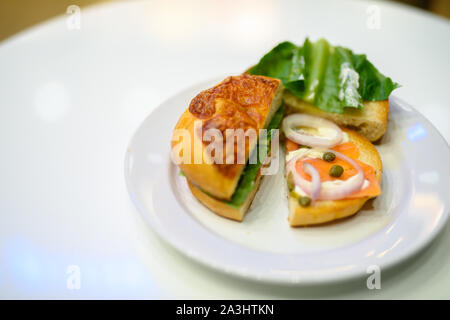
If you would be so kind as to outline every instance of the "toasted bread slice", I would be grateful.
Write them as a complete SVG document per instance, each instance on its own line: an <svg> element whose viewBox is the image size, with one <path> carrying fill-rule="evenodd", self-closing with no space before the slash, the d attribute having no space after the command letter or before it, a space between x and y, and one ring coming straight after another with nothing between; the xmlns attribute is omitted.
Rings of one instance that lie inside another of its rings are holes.
<svg viewBox="0 0 450 320"><path fill-rule="evenodd" d="M262 177L259 173L255 181L255 185L254 189L250 192L245 200L239 207L233 206L221 200L215 198L209 195L188 181L188 185L191 191L196 198L204 205L212 211L221 216L227 218L238 221L242 221L254 198L261 182Z"/></svg>
<svg viewBox="0 0 450 320"><path fill-rule="evenodd" d="M309 103L298 98L288 91L285 91L283 99L287 108L287 113L305 113L325 118L332 121L341 126L345 126L354 130L371 141L376 141L383 136L386 130L388 120L389 104L388 100L378 101L365 101L362 109L350 108L346 108L344 113L342 114L327 112L316 107Z"/></svg>
<svg viewBox="0 0 450 320"><path fill-rule="evenodd" d="M320 224L328 222L353 215L371 198L368 197L351 199L333 200L320 200L313 202L309 207L303 207L299 205L297 197L289 195L289 212L288 221L292 227ZM360 154L358 160L373 167L378 181L381 182L382 170L382 163L377 149L365 138L356 132L348 129L343 128L343 131L347 133L350 141L356 144Z"/></svg>
<svg viewBox="0 0 450 320"><path fill-rule="evenodd" d="M257 139L246 144L244 160L238 163L237 148L234 148L234 163L227 164L225 159L232 154L228 154L226 148L226 131L230 129L242 129L245 133L250 129L255 130L259 136L259 130L267 127L273 116L280 106L282 102L283 86L280 80L267 77L244 74L237 76L230 76L215 86L200 93L192 100L188 109L183 113L175 127L172 139L172 153L179 155L178 145L182 143L178 133L182 132L187 133L190 144L190 153L186 156L189 160L179 164L180 168L190 182L218 199L230 200L236 188L248 158L256 145ZM223 141L223 159L222 163L215 162L206 151L209 142L203 141L199 134L194 129L197 121L204 132L209 129L218 130L222 133ZM199 154L203 156L203 161L195 163L195 149L200 150ZM194 148L197 144L201 148Z"/></svg>

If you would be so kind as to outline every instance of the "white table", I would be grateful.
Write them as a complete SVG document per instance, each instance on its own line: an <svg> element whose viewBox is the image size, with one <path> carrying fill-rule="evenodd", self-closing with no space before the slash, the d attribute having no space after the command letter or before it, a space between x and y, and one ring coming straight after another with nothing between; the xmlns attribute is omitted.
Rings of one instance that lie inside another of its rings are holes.
<svg viewBox="0 0 450 320"><path fill-rule="evenodd" d="M404 86L394 93L414 106L438 128L446 140L450 141L450 91L448 85L450 40L450 22L418 10L383 2L377 3L357 1L312 1L306 2L258 0L239 4L233 1L149 1L133 1L95 6L81 11L80 29L71 29L76 21L63 16L49 21L0 43L0 298L352 298L450 298L450 225L425 251L406 262L382 273L382 290L367 290L365 279L319 287L286 287L260 284L227 276L190 261L160 240L145 223L129 199L123 178L123 160L129 139L139 124L160 102L188 86L216 76L239 73L258 60L261 55L277 43L287 39L300 44L308 34L313 40L323 36L335 44L340 44L366 54L379 69ZM79 290L75 278L79 272ZM377 9L381 20L376 19Z"/></svg>

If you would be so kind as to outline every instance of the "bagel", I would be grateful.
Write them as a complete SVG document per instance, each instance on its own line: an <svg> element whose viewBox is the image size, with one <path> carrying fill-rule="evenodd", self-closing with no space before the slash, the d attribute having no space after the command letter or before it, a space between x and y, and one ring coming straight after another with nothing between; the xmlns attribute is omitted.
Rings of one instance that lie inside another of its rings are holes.
<svg viewBox="0 0 450 320"><path fill-rule="evenodd" d="M346 108L343 114L329 112L322 110L307 102L296 97L286 89L283 99L287 109L287 113L304 113L324 118L334 122L339 125L347 127L354 130L372 142L379 140L384 134L387 128L389 108L389 104L388 100L374 101L363 101L363 108Z"/></svg>
<svg viewBox="0 0 450 320"><path fill-rule="evenodd" d="M244 148L236 146L231 153L226 151L227 129L237 130L241 129L246 132L250 129L254 130L258 139L260 130L267 127L282 103L283 86L280 80L263 76L254 76L246 74L237 76L230 76L212 88L203 91L193 98L188 108L182 115L175 127L171 142L173 156L180 155L187 157L178 165L189 182L204 191L218 199L231 200L250 155L257 144L257 140L246 139ZM219 130L223 141L223 162L214 161L206 151L209 142L194 132L195 123L200 126L203 132L209 129ZM186 150L180 150L180 132L185 132L189 136L182 139L186 138L190 148L190 155L183 154ZM198 154L203 155L202 161L195 161L195 145L199 151ZM225 161L230 155L234 159L232 163ZM237 161L240 155L244 161ZM238 151L243 153L238 156Z"/></svg>
<svg viewBox="0 0 450 320"><path fill-rule="evenodd" d="M236 206L231 205L225 201L217 199L206 193L188 181L188 186L195 198L205 206L213 212L223 217L233 220L238 221L242 221L254 198L259 188L262 178L261 174L259 172L257 176L254 183L254 187L247 196L244 201L240 205Z"/></svg>
<svg viewBox="0 0 450 320"><path fill-rule="evenodd" d="M316 200L306 207L302 207L299 203L297 197L292 192L288 194L288 202L289 212L288 219L290 226L295 227L322 224L353 215L358 212L361 208L371 197L366 197L335 200ZM367 139L355 131L344 128L340 128L347 134L349 142L353 142L359 150L359 155L358 160L370 166L374 169L376 178L379 184L381 182L382 172L382 162L379 153L373 144Z"/></svg>
<svg viewBox="0 0 450 320"><path fill-rule="evenodd" d="M278 129L285 109L280 107L282 102L283 86L280 80L263 76L254 76L247 74L236 76L230 76L212 88L203 91L193 98L188 108L182 115L175 127L171 141L173 158L180 157L182 161L178 164L186 179L192 194L204 205L219 215L234 220L241 221L253 200L261 180L261 169L263 162L271 158L260 159L259 144L270 153L271 129ZM238 138L228 135L230 129L247 133L253 129L254 138L244 137L245 141L239 145ZM214 136L212 140L205 141L205 132L212 128L220 136ZM214 154L207 151L210 144L215 142L220 141L220 148L214 150ZM249 161L249 155L254 154L259 156L256 163ZM260 137L260 129L268 129L268 134ZM201 161L196 162L195 155L196 150L202 157ZM227 139L231 139L232 150L228 148ZM234 162L227 161L231 153Z"/></svg>

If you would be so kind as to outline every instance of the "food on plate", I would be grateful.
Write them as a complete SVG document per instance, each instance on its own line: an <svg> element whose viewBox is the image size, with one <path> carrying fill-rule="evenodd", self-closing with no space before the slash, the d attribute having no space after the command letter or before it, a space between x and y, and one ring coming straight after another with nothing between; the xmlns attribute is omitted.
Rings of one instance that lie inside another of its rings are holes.
<svg viewBox="0 0 450 320"><path fill-rule="evenodd" d="M195 197L208 208L221 216L240 221L242 220L256 193L261 179L261 168L266 158L256 157L256 161L250 162L249 157L254 151L264 147L267 155L269 151L272 133L260 138L260 129L277 129L280 125L284 110L282 103L283 86L281 80L268 77L244 74L237 76L230 76L212 88L203 91L193 98L188 108L182 115L175 127L172 139L172 154L180 153L178 147L181 142L177 132L181 130L187 132L186 140L190 141L190 149L181 151L184 160L179 163L180 168L187 180L190 189ZM246 138L244 149L238 146L234 137L228 135L228 131L233 132L241 129L245 132L255 131L256 136ZM216 138L206 139L202 132L220 133L223 147L213 153L208 153L208 146L212 143L220 142ZM195 160L196 154L204 155L200 162ZM226 141L231 141L230 145L235 147L229 149ZM195 151L195 145L200 147ZM230 156L234 161L228 161Z"/></svg>
<svg viewBox="0 0 450 320"><path fill-rule="evenodd" d="M284 101L288 113L298 112L310 114L331 120L339 125L348 127L356 131L371 141L376 141L386 132L389 107L388 98L391 92L400 86L389 78L380 73L368 59L362 54L354 54L351 50L338 46L333 46L323 39L312 42L307 38L302 46L298 46L290 42L283 42L276 46L261 59L258 64L248 70L248 74L263 75L280 79L285 87Z"/></svg>
<svg viewBox="0 0 450 320"><path fill-rule="evenodd" d="M288 110L287 113L300 112L317 116L328 119L342 126L345 126L354 130L372 142L379 140L383 136L387 129L389 106L388 100L378 101L363 101L363 108L346 108L344 113L341 114L324 111L307 102L296 97L292 93L286 92L284 96L284 100Z"/></svg>
<svg viewBox="0 0 450 320"><path fill-rule="evenodd" d="M298 113L289 115L283 119L282 129L285 136L286 156L286 178L288 190L289 205L289 212L288 221L291 226L305 226L328 222L355 214L368 200L381 194L380 186L382 170L382 163L378 152L371 142L353 130L340 127L328 120L311 115Z"/></svg>
<svg viewBox="0 0 450 320"><path fill-rule="evenodd" d="M204 90L194 97L176 125L172 138L172 157L178 155L183 161L177 162L193 195L204 205L217 214L241 222L255 196L272 152L277 155L279 150L271 150L273 141L279 137L272 130L281 127L285 138L286 158L286 180L288 188L289 224L294 227L321 224L353 215L370 199L381 195L382 162L377 150L370 142L379 140L386 131L388 120L389 96L399 85L379 72L365 56L339 46L333 46L323 39L313 42L306 39L302 46L287 42L280 43L242 75L229 77L210 89ZM242 146L238 137L227 134L231 131L245 133ZM269 129L269 134L260 134L261 129ZM187 142L191 143L188 148L178 148Z"/></svg>

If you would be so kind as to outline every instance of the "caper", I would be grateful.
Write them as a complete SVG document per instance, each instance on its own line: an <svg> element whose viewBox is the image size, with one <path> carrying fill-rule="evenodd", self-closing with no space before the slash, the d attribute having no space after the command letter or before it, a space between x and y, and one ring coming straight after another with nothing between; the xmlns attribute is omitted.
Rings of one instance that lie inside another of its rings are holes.
<svg viewBox="0 0 450 320"><path fill-rule="evenodd" d="M289 193L290 197L294 198L298 198L300 196L294 191L292 191Z"/></svg>
<svg viewBox="0 0 450 320"><path fill-rule="evenodd" d="M334 165L330 168L329 172L330 176L336 177L340 177L342 174L344 170L342 166L338 165Z"/></svg>
<svg viewBox="0 0 450 320"><path fill-rule="evenodd" d="M334 153L332 152L325 152L323 155L322 159L325 161L329 162L333 161L336 157Z"/></svg>
<svg viewBox="0 0 450 320"><path fill-rule="evenodd" d="M302 196L300 197L299 197L298 201L300 205L300 206L305 207L309 206L311 202L311 198L310 198L306 196Z"/></svg>
<svg viewBox="0 0 450 320"><path fill-rule="evenodd" d="M287 180L288 190L291 191L295 188L295 185L293 180L293 176L292 172L289 172L287 178Z"/></svg>

